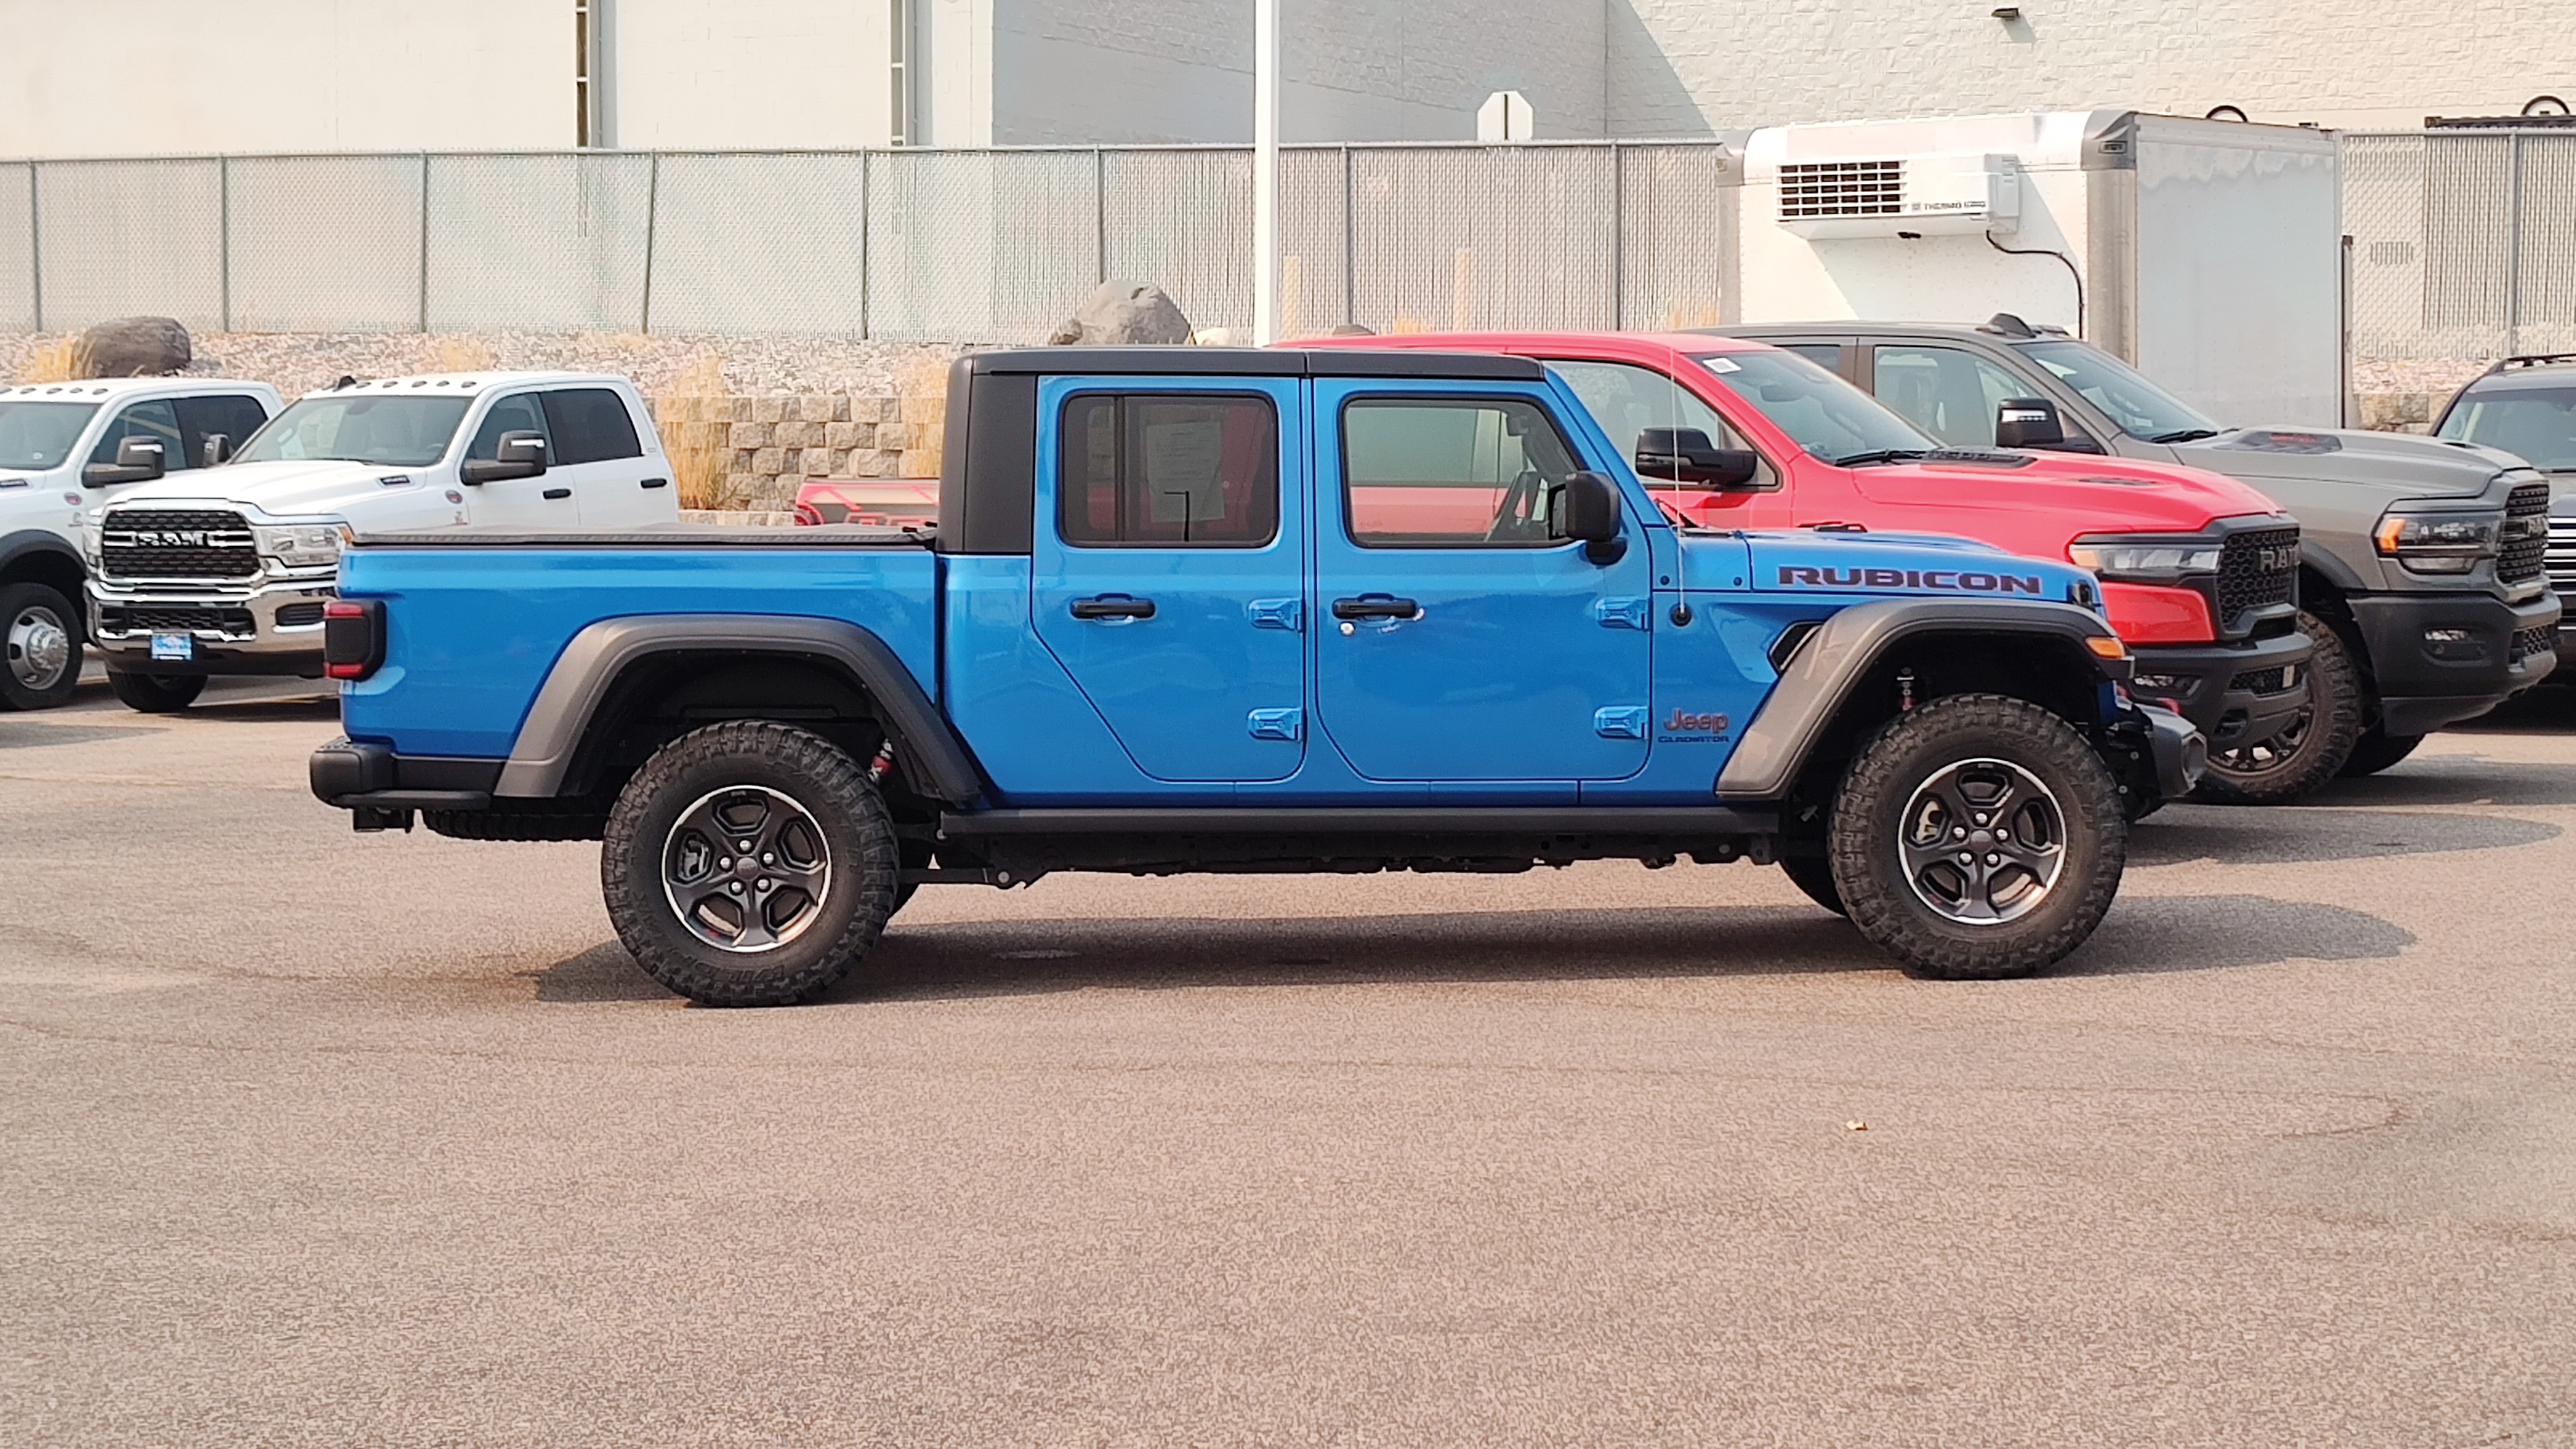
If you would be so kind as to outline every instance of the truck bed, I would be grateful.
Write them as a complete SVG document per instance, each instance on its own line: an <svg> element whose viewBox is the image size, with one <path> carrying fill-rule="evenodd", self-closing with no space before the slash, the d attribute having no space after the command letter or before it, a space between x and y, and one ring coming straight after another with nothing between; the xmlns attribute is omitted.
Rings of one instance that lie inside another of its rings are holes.
<svg viewBox="0 0 2576 1449"><path fill-rule="evenodd" d="M749 527L684 523L670 523L613 531L538 532L502 525L473 525L424 530L361 532L353 536L354 547L412 548L439 547L526 548L661 548L824 547L927 548L927 534L876 525L770 526Z"/></svg>

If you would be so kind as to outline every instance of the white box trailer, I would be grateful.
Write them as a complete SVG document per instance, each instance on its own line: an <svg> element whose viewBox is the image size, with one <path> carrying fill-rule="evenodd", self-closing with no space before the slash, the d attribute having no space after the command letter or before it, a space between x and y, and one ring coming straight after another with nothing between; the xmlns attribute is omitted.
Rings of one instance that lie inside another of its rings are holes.
<svg viewBox="0 0 2576 1449"><path fill-rule="evenodd" d="M2064 327L2117 354L2214 416L2326 427L2344 420L2344 331L2338 147L2328 132L2099 110L1767 128L1746 135L1738 233L1740 320L1747 323L1841 320L1977 323L2000 311Z"/></svg>

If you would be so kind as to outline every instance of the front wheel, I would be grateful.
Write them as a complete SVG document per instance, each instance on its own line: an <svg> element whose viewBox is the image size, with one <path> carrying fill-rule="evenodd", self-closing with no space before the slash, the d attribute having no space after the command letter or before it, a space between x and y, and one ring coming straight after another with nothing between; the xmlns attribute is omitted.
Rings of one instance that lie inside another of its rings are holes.
<svg viewBox="0 0 2576 1449"><path fill-rule="evenodd" d="M120 701L136 711L157 714L182 712L198 698L206 686L207 678L201 675L157 675L111 669L108 673L109 685Z"/></svg>
<svg viewBox="0 0 2576 1449"><path fill-rule="evenodd" d="M809 999L848 976L873 947L896 902L898 849L891 816L863 768L833 744L805 730L768 721L734 721L701 728L663 747L627 783L606 823L601 864L605 902L619 937L645 971L664 986L701 1004L719 1006L785 1005Z"/></svg>
<svg viewBox="0 0 2576 1449"><path fill-rule="evenodd" d="M1831 861L1823 855L1805 856L1784 854L1777 862L1787 878L1816 905L1836 915L1849 915L1848 910L1834 881Z"/></svg>
<svg viewBox="0 0 2576 1449"><path fill-rule="evenodd" d="M1844 773L1832 810L1828 841L1833 880L1855 926L1917 975L1941 979L1992 979L2031 974L2057 962L2089 938L2115 896L2125 865L2127 830L2118 784L2089 742L2070 724L2037 705L1999 695L1945 697L1900 715L1869 739Z"/></svg>
<svg viewBox="0 0 2576 1449"><path fill-rule="evenodd" d="M2362 733L2340 771L2342 778L2362 778L2379 773L2406 759L2423 741L2424 735L2391 735L2375 724Z"/></svg>
<svg viewBox="0 0 2576 1449"><path fill-rule="evenodd" d="M2361 680L2341 639L2330 625L2308 613L2298 615L2298 627L2312 644L2308 702L2283 730L2260 743L2211 750L2206 771L2192 798L2209 803L2252 805L2290 804L2324 786L2342 770L2360 732L2363 709Z"/></svg>
<svg viewBox="0 0 2576 1449"><path fill-rule="evenodd" d="M56 589L41 583L23 582L0 588L0 641L5 641L5 663L0 665L0 704L15 710L37 710L60 706L73 697L82 664L81 617L72 602Z"/></svg>

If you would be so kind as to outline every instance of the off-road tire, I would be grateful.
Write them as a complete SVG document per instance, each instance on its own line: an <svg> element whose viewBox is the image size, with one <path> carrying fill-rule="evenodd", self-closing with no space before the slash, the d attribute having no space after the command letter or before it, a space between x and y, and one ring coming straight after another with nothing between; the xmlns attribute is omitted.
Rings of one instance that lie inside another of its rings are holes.
<svg viewBox="0 0 2576 1449"><path fill-rule="evenodd" d="M2074 727L2037 705L2004 696L1973 694L1940 698L1896 717L1873 734L1848 765L1834 799L1827 842L1836 888L1858 930L1918 976L1949 980L1996 979L2032 974L2057 962L2089 938L2115 896L2125 865L2127 826L2115 778L2091 745ZM1909 880L1899 852L1900 832L1919 791L1956 764L1980 760L2005 762L2039 782L2059 817L2060 859L2053 884L2016 919L1971 925L1935 910Z"/></svg>
<svg viewBox="0 0 2576 1449"><path fill-rule="evenodd" d="M769 721L733 721L701 728L663 747L628 781L606 823L601 869L606 907L620 938L649 976L692 1001L711 1006L786 1005L811 999L839 982L861 963L878 939L896 898L898 844L887 807L859 764L833 744L803 729ZM823 842L829 872L812 920L791 938L752 954L736 953L708 943L683 922L664 886L665 854L680 816L706 797L736 788L781 795L810 817Z"/></svg>
<svg viewBox="0 0 2576 1449"><path fill-rule="evenodd" d="M2374 775L2391 767L2405 759L2422 743L2424 736L2391 735L2375 724L2362 732L2339 773L2341 778L2359 778Z"/></svg>
<svg viewBox="0 0 2576 1449"><path fill-rule="evenodd" d="M29 581L0 586L0 648L8 656L0 659L0 708L26 711L53 708L69 702L77 688L83 661L83 616L76 604L50 585ZM21 679L22 667L42 677ZM41 652L29 656L25 651L31 643ZM49 661L47 656L59 654L59 661Z"/></svg>
<svg viewBox="0 0 2576 1449"><path fill-rule="evenodd" d="M107 679L117 698L133 710L151 715L182 712L201 695L208 681L204 675L159 675L110 669Z"/></svg>
<svg viewBox="0 0 2576 1449"><path fill-rule="evenodd" d="M1784 855L1776 862L1789 880L1815 904L1834 914L1847 916L1849 912L1834 881L1831 862L1825 855Z"/></svg>
<svg viewBox="0 0 2576 1449"><path fill-rule="evenodd" d="M2197 802L2239 805L2283 805L2306 797L2338 776L2361 734L2363 713L2362 682L2341 637L2325 622L2303 611L2297 625L2314 647L2309 668L2310 703L2301 717L2272 742L2224 751L2212 747L2206 772L2191 798Z"/></svg>

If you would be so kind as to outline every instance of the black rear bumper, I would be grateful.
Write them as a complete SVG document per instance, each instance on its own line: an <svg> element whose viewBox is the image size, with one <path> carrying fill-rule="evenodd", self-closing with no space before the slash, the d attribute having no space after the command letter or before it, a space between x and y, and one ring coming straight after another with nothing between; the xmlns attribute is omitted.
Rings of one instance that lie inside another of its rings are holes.
<svg viewBox="0 0 2576 1449"><path fill-rule="evenodd" d="M2138 699L2176 713L2201 733L2210 749L2220 750L2258 743L2289 725L2309 699L2308 663L2313 651L2307 637L2295 631L2232 643L2132 646L2135 672L2129 688Z"/></svg>
<svg viewBox="0 0 2576 1449"><path fill-rule="evenodd" d="M475 810L487 809L505 761L467 758L398 756L387 744L353 741L341 736L317 748L308 761L308 780L314 795L328 805L351 810L403 810L426 809Z"/></svg>
<svg viewBox="0 0 2576 1449"><path fill-rule="evenodd" d="M2546 678L2558 666L2561 602L2548 592L2522 604L2510 604L2485 592L2361 595L2349 599L2379 698L2381 728L2390 735L2414 736L2475 717Z"/></svg>

